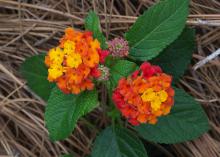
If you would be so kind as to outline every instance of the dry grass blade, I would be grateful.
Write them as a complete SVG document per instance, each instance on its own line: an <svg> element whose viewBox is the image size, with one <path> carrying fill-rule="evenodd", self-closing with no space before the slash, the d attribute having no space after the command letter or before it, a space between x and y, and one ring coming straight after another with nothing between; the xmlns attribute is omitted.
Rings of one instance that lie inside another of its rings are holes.
<svg viewBox="0 0 220 157"><path fill-rule="evenodd" d="M145 9L154 4L158 0L141 0L137 1L127 0L120 1L112 0L106 0L102 1L94 0L89 1L85 0L34 0L30 1L12 0L0 0L0 156L32 157L56 157L66 153L71 152L78 156L83 157L90 153L91 144L97 133L108 121L105 114L102 109L97 109L86 117L80 120L74 134L65 141L53 143L49 140L47 130L44 123L44 114L45 103L29 90L19 73L20 64L29 56L45 52L50 48L57 44L60 37L67 26L73 26L79 29L83 29L83 20L89 10L93 9L98 13L101 19L101 25L106 36L110 39L116 36L121 36ZM219 119L220 111L220 59L217 57L194 71L190 65L188 72L178 85L194 95L203 106L208 114L211 126L210 132L196 140L180 144L170 146L171 149L166 150L161 146L157 146L164 152L180 157L204 157L209 156L216 157L220 157L220 123ZM197 42L198 46L193 56L193 65L202 60L219 48L220 44L220 2L216 0L192 0L190 4L191 9L191 13L188 18L187 24L196 28L197 32Z"/></svg>

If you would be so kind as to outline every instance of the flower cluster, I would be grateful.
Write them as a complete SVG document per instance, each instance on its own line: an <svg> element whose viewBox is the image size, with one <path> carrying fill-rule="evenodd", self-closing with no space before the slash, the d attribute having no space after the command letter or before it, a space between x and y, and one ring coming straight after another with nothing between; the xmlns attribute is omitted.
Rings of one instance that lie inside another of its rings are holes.
<svg viewBox="0 0 220 157"><path fill-rule="evenodd" d="M123 116L127 118L129 122L133 125L138 125L141 123L146 123L155 124L159 116L165 115L169 113L174 102L174 91L171 86L172 77L162 72L161 67L152 65L149 62L145 62L141 65L140 70L136 70L132 75L127 78L121 78L116 89L115 89L112 97L117 107L121 112Z"/></svg>
<svg viewBox="0 0 220 157"><path fill-rule="evenodd" d="M48 67L48 80L51 82L56 82L58 87L65 93L72 93L77 94L85 90L92 90L94 87L93 79L100 77L101 73L99 69L99 63L103 63L105 59L109 52L105 50L101 50L99 41L97 39L93 39L91 32L80 32L75 30L71 28L66 28L64 37L60 41L60 45L57 47L50 50L48 54L45 58L45 63Z"/></svg>

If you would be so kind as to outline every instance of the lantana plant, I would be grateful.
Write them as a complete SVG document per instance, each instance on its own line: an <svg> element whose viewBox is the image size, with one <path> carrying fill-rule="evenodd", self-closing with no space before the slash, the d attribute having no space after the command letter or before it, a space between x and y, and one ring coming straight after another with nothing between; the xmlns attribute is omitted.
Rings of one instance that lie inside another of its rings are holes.
<svg viewBox="0 0 220 157"><path fill-rule="evenodd" d="M207 117L200 105L188 94L183 90L176 87L176 84L182 75L190 62L195 46L194 37L195 33L194 29L189 28L185 25L189 10L189 0L164 0L148 9L143 15L139 17L132 27L126 32L124 37L118 37L108 41L102 33L100 28L99 19L95 12L90 11L85 19L85 30L81 31L70 27L66 29L58 45L49 50L47 54L42 54L28 58L21 66L21 71L31 89L43 99L47 102L45 114L45 122L48 129L50 138L54 141L65 139L71 134L80 118L96 108L105 106L106 115L112 120L106 128L99 132L91 148L91 157L113 156L118 157L146 157L147 155L143 142L145 140L157 143L172 144L194 139L206 132L209 128ZM102 92L98 92L100 85L104 91L108 91L108 100L103 105L99 106Z"/></svg>

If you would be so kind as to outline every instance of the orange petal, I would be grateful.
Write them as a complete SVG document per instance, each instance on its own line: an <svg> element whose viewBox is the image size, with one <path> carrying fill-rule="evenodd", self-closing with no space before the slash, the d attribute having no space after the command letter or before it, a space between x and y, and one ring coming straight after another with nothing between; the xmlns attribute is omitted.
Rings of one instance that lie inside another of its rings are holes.
<svg viewBox="0 0 220 157"><path fill-rule="evenodd" d="M140 114L139 116L138 114L137 120L141 123L146 123L147 121L147 115L145 114Z"/></svg>

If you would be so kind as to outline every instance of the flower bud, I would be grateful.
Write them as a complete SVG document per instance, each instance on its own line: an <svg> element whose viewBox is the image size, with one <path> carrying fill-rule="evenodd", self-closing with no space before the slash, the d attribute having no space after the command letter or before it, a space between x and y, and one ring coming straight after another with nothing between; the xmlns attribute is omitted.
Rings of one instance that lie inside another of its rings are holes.
<svg viewBox="0 0 220 157"><path fill-rule="evenodd" d="M100 64L99 69L101 72L101 76L97 79L100 81L105 81L109 79L110 71L109 73L109 68L104 66L105 65L101 65Z"/></svg>
<svg viewBox="0 0 220 157"><path fill-rule="evenodd" d="M128 56L129 49L128 44L128 42L122 38L114 38L114 39L108 42L108 44L109 50L112 55L112 56L119 57L123 57Z"/></svg>

